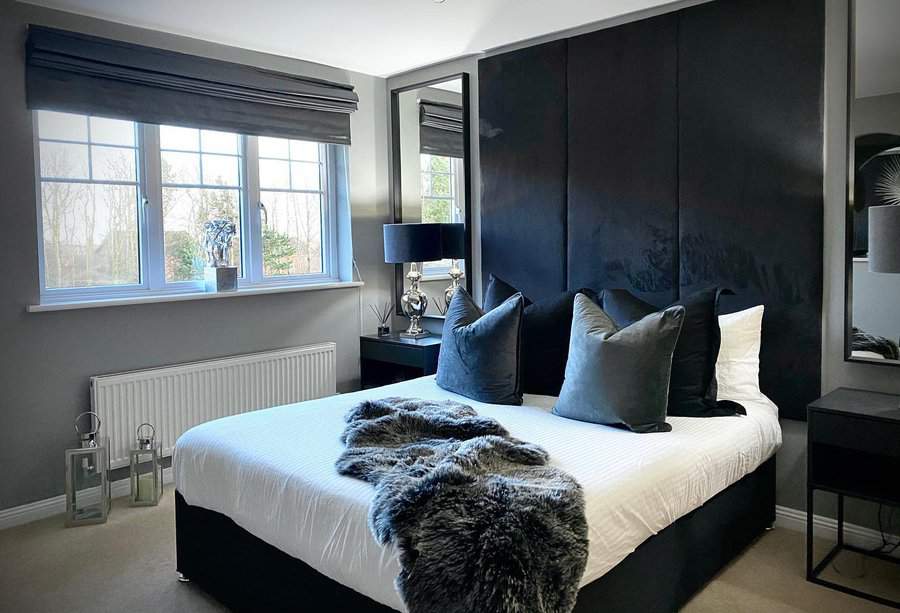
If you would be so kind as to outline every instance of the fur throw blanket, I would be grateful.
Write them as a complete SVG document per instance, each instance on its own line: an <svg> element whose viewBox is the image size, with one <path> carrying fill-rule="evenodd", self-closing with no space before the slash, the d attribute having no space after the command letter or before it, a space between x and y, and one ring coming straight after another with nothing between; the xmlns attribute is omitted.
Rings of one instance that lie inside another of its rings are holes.
<svg viewBox="0 0 900 613"><path fill-rule="evenodd" d="M882 355L885 359L894 360L900 359L900 349L896 343L890 339L870 334L866 332L854 327L851 344L851 351L869 351Z"/></svg>
<svg viewBox="0 0 900 613"><path fill-rule="evenodd" d="M348 424L341 438L347 447L336 464L339 473L367 481L375 486L376 494L369 512L369 526L379 544L395 544L400 552L401 571L395 584L410 613L565 613L573 608L586 561L588 540L582 489L570 475L547 466L548 454L542 448L512 438L496 420L478 415L471 407L452 401L387 398L360 403L345 416Z"/></svg>

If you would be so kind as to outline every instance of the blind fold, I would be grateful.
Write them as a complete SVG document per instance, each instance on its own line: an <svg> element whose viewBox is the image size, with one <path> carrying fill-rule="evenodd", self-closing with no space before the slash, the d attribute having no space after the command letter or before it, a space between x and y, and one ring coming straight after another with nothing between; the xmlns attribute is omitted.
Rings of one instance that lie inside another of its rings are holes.
<svg viewBox="0 0 900 613"><path fill-rule="evenodd" d="M463 132L463 110L461 106L424 100L419 100L420 131L420 153L461 158L465 155Z"/></svg>
<svg viewBox="0 0 900 613"><path fill-rule="evenodd" d="M27 101L29 108L94 114L149 123L185 125L250 134L286 137L322 142L350 144L350 114L357 109L358 98L351 86L228 62L39 26L31 25L26 44L27 81Z"/></svg>

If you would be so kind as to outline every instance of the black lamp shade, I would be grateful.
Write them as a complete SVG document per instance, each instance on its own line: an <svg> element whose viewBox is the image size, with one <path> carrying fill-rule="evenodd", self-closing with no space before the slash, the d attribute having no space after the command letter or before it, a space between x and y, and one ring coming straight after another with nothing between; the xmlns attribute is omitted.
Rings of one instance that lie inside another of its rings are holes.
<svg viewBox="0 0 900 613"><path fill-rule="evenodd" d="M385 263L427 262L436 261L442 259L442 224L431 223L425 224L407 223L409 224L384 224L384 241Z"/></svg>
<svg viewBox="0 0 900 613"><path fill-rule="evenodd" d="M442 258L460 259L465 257L465 245L464 234L465 224L461 223L446 223L441 225Z"/></svg>
<svg viewBox="0 0 900 613"><path fill-rule="evenodd" d="M878 273L900 273L900 205L869 206L869 245L868 258L870 271Z"/></svg>

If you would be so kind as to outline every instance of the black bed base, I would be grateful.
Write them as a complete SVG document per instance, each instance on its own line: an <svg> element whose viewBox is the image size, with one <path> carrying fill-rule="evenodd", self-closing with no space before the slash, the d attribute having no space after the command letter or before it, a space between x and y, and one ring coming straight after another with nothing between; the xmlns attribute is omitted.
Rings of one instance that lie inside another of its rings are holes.
<svg viewBox="0 0 900 613"><path fill-rule="evenodd" d="M680 608L722 568L774 522L775 500L775 461L773 457L756 470L642 544L616 567L580 590L574 613L672 613ZM390 613L394 611L322 575L308 565L253 536L222 514L190 505L176 491L177 570L232 610L239 611L292 611Z"/></svg>

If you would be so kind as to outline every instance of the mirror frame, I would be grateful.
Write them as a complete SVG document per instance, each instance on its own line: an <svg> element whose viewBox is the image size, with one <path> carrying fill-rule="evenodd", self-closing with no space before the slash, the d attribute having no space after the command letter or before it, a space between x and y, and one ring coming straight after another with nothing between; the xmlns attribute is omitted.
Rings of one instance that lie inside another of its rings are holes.
<svg viewBox="0 0 900 613"><path fill-rule="evenodd" d="M390 152L392 217L391 223L403 223L402 212L402 192L401 169L399 165L400 151L399 94L458 78L461 79L463 107L463 142L465 154L463 165L465 232L465 288L471 295L473 286L472 269L472 222L471 158L472 154L471 139L471 104L469 84L469 72L460 72L401 87L391 90L391 147ZM404 290L404 279L403 264L394 264L394 299L396 315L403 315L400 303L400 298ZM435 316L428 314L426 318Z"/></svg>
<svg viewBox="0 0 900 613"><path fill-rule="evenodd" d="M844 322L844 362L894 367L900 367L900 361L871 359L852 356L853 272L853 253L854 219L853 209L855 200L855 150L854 111L856 95L855 84L856 52L855 48L857 0L849 0L848 5L847 60L847 85L846 150L847 154L845 216L845 270L844 297L845 301Z"/></svg>

